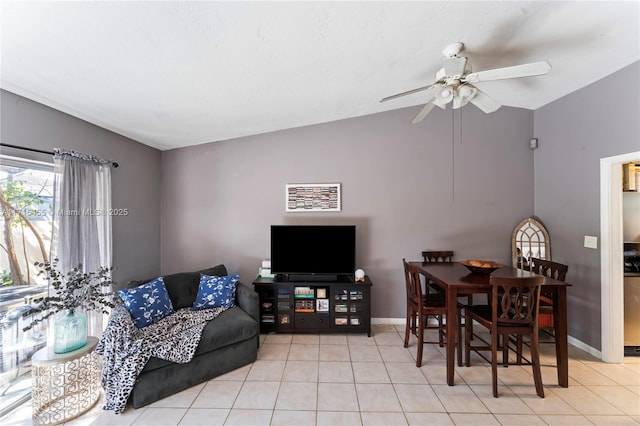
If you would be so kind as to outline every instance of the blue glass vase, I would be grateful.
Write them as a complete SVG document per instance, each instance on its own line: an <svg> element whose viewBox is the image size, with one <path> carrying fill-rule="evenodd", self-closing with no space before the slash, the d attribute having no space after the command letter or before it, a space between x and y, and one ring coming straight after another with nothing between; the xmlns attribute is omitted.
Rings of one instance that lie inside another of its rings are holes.
<svg viewBox="0 0 640 426"><path fill-rule="evenodd" d="M54 352L59 354L68 352L79 349L86 345L87 341L87 318L85 314L72 308L68 310L67 314L55 321L54 330Z"/></svg>

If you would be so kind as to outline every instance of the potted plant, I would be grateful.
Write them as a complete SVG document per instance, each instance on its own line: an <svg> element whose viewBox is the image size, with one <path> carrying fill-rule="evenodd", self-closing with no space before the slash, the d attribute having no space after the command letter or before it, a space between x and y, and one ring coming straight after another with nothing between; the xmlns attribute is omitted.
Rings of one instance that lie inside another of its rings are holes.
<svg viewBox="0 0 640 426"><path fill-rule="evenodd" d="M83 272L81 263L66 273L64 273L58 269L58 258L50 262L36 262L35 266L41 269L37 275L46 275L49 279L51 287L50 295L41 299L38 304L24 314L25 317L38 313L43 314L38 318L33 319L29 325L22 329L26 331L59 312L65 311L65 315L56 320L54 328L54 353L63 353L75 350L84 346L87 341L87 326L86 311L98 310L106 314L110 313L106 308L115 306L115 292L107 291L113 283L110 277L111 268L101 267L96 272Z"/></svg>

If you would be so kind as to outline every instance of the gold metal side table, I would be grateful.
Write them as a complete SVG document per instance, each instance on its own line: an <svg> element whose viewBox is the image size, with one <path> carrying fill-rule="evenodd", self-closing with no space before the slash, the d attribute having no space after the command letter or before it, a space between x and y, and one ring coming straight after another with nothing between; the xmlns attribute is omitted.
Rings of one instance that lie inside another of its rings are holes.
<svg viewBox="0 0 640 426"><path fill-rule="evenodd" d="M58 354L54 353L52 346L48 346L35 353L32 358L32 391L33 423L41 425L50 425L59 424L75 418L89 410L98 401L100 393L99 377L100 371L100 358L94 351L98 342L97 337L88 337L86 346L68 353Z"/></svg>

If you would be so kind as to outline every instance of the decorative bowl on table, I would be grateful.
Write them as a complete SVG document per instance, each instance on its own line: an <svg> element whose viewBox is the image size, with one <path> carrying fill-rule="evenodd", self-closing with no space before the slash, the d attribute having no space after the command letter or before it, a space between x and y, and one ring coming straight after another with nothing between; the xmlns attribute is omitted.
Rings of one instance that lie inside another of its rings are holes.
<svg viewBox="0 0 640 426"><path fill-rule="evenodd" d="M459 263L463 265L473 273L486 274L490 274L505 265L503 265L497 262L485 260L460 260Z"/></svg>

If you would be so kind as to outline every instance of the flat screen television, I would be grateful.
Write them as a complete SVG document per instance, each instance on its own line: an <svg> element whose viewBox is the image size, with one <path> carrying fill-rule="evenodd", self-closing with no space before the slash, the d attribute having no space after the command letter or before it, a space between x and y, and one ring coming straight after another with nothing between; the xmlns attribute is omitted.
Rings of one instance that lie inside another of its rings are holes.
<svg viewBox="0 0 640 426"><path fill-rule="evenodd" d="M355 270L356 246L356 225L271 225L271 271L280 279L285 279L330 280L347 275L353 275Z"/></svg>

